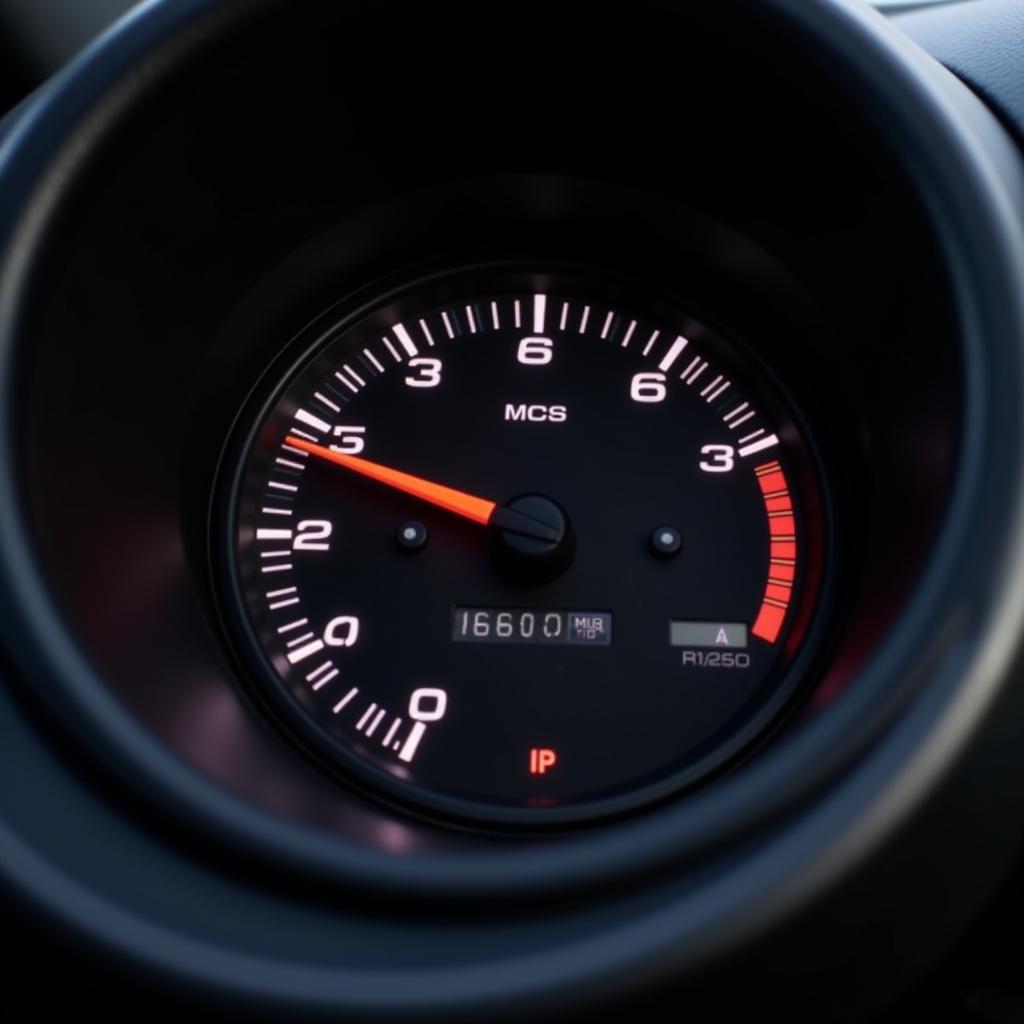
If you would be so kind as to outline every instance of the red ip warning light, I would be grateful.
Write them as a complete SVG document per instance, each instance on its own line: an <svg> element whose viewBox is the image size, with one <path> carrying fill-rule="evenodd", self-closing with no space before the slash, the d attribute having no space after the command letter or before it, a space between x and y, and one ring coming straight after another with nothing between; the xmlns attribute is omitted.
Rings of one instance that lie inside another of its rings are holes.
<svg viewBox="0 0 1024 1024"><path fill-rule="evenodd" d="M557 764L557 756L554 750L547 748L532 748L530 751L530 774L535 775L544 775Z"/></svg>

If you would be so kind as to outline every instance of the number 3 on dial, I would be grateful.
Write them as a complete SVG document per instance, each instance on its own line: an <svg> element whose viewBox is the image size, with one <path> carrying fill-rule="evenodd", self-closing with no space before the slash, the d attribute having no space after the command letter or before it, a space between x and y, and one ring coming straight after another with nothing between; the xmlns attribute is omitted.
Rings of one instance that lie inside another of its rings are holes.
<svg viewBox="0 0 1024 1024"><path fill-rule="evenodd" d="M706 445L701 448L701 455L705 457L699 464L701 470L707 473L726 473L731 471L735 468L734 447L727 445Z"/></svg>

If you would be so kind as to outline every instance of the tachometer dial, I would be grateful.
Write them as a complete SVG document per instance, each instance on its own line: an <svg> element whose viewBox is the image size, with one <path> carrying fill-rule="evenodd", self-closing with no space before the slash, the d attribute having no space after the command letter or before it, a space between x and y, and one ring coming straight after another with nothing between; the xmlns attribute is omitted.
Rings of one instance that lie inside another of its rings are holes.
<svg viewBox="0 0 1024 1024"><path fill-rule="evenodd" d="M430 282L335 322L321 321L298 366L281 374L232 464L226 546L227 593L247 666L275 713L321 757L364 782L433 811L489 821L561 822L615 812L667 795L715 771L753 742L791 698L822 555L821 492L795 416L759 360L694 316L662 304L637 302L586 278L498 272Z"/></svg>

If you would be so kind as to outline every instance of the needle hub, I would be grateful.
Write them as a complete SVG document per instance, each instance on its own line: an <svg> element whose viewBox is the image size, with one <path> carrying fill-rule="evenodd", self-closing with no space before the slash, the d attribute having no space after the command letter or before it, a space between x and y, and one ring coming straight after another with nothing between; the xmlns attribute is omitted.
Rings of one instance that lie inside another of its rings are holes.
<svg viewBox="0 0 1024 1024"><path fill-rule="evenodd" d="M547 582L563 574L571 564L576 551L576 539L569 516L556 502L546 496L529 494L516 497L494 511L491 517L491 525L496 528L495 557L500 567L507 575L526 583L538 583Z"/></svg>

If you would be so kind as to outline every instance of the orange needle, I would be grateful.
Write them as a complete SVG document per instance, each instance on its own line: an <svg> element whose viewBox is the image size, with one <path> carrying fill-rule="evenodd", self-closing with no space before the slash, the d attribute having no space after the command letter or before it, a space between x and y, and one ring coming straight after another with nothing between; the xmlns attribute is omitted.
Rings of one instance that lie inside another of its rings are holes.
<svg viewBox="0 0 1024 1024"><path fill-rule="evenodd" d="M289 436L286 442L289 447L306 452L370 478L483 525L490 525L497 503L367 460L350 455L301 439Z"/></svg>

